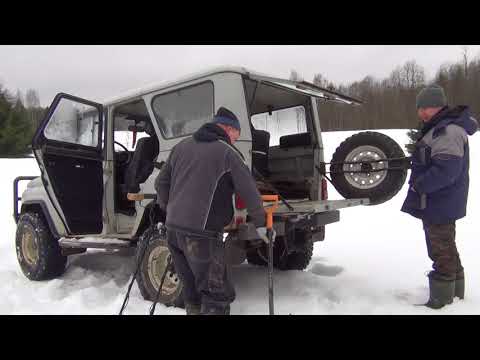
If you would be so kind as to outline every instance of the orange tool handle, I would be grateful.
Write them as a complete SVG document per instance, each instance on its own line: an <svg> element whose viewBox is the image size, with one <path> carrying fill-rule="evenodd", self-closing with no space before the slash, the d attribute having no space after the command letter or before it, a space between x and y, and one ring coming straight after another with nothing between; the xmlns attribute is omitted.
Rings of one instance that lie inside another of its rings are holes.
<svg viewBox="0 0 480 360"><path fill-rule="evenodd" d="M279 201L278 195L262 195L262 200L265 202L274 202L274 204L264 208L265 211L267 216L266 222L266 226L268 230L273 228L273 214L277 208L278 206L278 199Z"/></svg>
<svg viewBox="0 0 480 360"><path fill-rule="evenodd" d="M273 202L278 202L279 198L279 196L277 195L261 195L263 201L266 202L270 201Z"/></svg>

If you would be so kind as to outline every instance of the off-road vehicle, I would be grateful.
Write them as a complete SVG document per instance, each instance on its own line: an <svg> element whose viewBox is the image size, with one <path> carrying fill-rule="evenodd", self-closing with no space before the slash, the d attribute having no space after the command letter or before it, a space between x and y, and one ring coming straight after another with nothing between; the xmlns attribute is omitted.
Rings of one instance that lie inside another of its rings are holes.
<svg viewBox="0 0 480 360"><path fill-rule="evenodd" d="M219 107L227 107L240 119L242 130L240 138L235 145L243 155L262 194L279 194L286 200L275 213L274 225L277 235L274 248L274 266L282 270L305 269L312 257L313 243L325 240L325 225L339 221L339 209L384 202L396 194L405 181L406 171L402 166L404 154L401 148L387 136L374 132L359 133L344 141L335 152L330 169L334 185L345 200L327 200L327 175L323 152L321 124L316 107L328 101L340 102L350 106L360 105L361 101L304 81L293 81L271 77L241 68L220 68L134 92L103 103L98 103L62 93L56 95L46 116L34 135L32 148L41 172L39 177L18 177L14 183L14 218L17 223L16 244L18 260L24 274L31 280L43 280L58 277L66 270L67 256L84 252L90 248L114 248L135 247L146 251L136 280L143 296L151 301L155 296L165 269L169 251L161 231L149 232L150 224L161 220L154 197L154 182L171 149L181 140L191 135L203 124L210 121ZM245 261L258 265L266 265L266 248L259 240L241 199L235 195L231 202L235 210L231 223L225 230L225 247L230 263L239 264ZM168 273L159 300L164 304L182 306L182 285L172 268ZM19 199L18 183L23 180L31 180Z"/></svg>

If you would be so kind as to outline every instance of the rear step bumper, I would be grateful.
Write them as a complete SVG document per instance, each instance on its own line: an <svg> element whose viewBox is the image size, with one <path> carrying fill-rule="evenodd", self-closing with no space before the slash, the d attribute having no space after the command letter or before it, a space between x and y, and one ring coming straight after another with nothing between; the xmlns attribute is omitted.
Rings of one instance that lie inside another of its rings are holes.
<svg viewBox="0 0 480 360"><path fill-rule="evenodd" d="M109 249L120 249L127 248L135 246L134 242L115 239L95 239L91 238L89 239L67 238L63 238L59 240L59 244L61 248L81 248L86 249L86 248Z"/></svg>
<svg viewBox="0 0 480 360"><path fill-rule="evenodd" d="M284 214L288 215L294 213L306 213L313 212L318 213L332 211L352 207L363 205L368 205L370 202L368 198L362 198L358 199L327 200L307 201L303 200L299 201L289 201L289 204L295 209L292 211L283 204L279 204L279 206L275 213L276 214Z"/></svg>
<svg viewBox="0 0 480 360"><path fill-rule="evenodd" d="M293 227L298 228L317 228L333 223L338 222L340 218L340 212L336 210L312 214L307 217L292 224ZM253 223L246 223L238 226L237 240L244 241L258 239L258 234ZM274 222L273 226L277 236L284 236L286 232L286 224L285 220L280 220L274 216Z"/></svg>

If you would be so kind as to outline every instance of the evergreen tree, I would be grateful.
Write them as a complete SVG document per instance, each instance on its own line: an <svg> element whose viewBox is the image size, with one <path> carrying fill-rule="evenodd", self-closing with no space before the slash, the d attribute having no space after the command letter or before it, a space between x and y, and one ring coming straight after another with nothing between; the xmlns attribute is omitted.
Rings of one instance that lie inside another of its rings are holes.
<svg viewBox="0 0 480 360"><path fill-rule="evenodd" d="M25 155L29 153L33 132L32 124L29 119L28 114L21 101L21 98L18 98L14 106L5 106L5 101L0 101L0 108L0 156L8 156Z"/></svg>

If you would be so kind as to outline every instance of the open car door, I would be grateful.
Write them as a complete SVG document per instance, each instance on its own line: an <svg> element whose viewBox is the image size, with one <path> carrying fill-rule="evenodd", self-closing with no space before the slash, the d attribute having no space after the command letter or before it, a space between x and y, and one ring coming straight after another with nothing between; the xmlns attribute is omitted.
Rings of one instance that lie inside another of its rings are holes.
<svg viewBox="0 0 480 360"><path fill-rule="evenodd" d="M102 141L103 119L103 106L94 102L78 98L71 95L61 93L56 95L45 118L37 130L32 143L32 147L40 168L42 181L49 197L63 222L69 234L73 235L101 233L103 228L102 214L103 206L103 145Z"/></svg>
<svg viewBox="0 0 480 360"><path fill-rule="evenodd" d="M287 80L285 79L277 78L266 76L256 73L248 73L249 78L269 85L287 89L302 93L303 94L326 100L355 105L364 104L361 100L339 93L335 91L323 88L311 83L304 81Z"/></svg>

